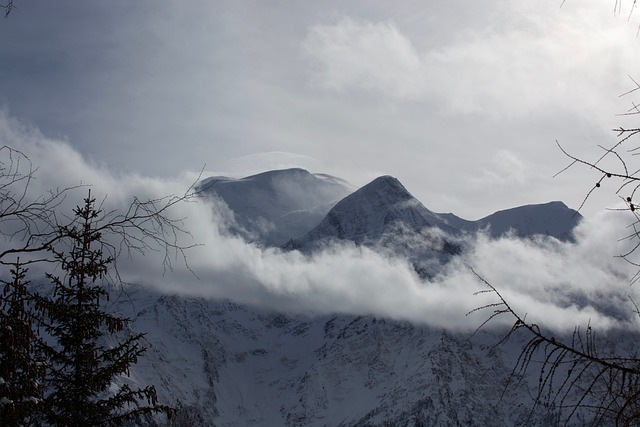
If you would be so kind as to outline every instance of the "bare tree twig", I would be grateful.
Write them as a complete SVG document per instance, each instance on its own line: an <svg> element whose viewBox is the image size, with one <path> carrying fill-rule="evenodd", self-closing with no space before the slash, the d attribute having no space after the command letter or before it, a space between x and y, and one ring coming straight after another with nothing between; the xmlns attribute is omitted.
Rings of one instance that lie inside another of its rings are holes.
<svg viewBox="0 0 640 427"><path fill-rule="evenodd" d="M4 18L7 18L13 9L16 8L15 3L14 5L14 0L5 0L8 1L4 4L0 5L0 8L6 9L5 10Z"/></svg>

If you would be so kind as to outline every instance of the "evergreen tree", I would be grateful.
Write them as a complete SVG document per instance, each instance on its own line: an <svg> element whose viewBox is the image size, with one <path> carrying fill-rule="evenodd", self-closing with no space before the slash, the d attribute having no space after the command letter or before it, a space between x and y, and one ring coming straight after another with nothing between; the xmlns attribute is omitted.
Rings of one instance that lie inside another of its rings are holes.
<svg viewBox="0 0 640 427"><path fill-rule="evenodd" d="M126 335L130 319L107 313L104 306L109 297L107 278L107 273L113 258L103 256L101 234L95 227L100 214L94 207L95 201L89 194L82 207L77 207L74 211L76 220L69 226L60 227L59 231L63 240L69 243L67 251L51 250L65 275L46 274L54 286L53 297L38 297L38 307L43 315L42 327L51 339L43 340L42 351L48 362L47 393L44 399L44 420L55 425L91 426L114 425L149 414L169 411L168 407L158 405L155 388L151 386L140 389L133 389L124 384L116 388L115 381L119 376L128 375L129 369L146 349L141 344L142 334ZM125 337L121 342L116 342L120 337ZM117 343L110 346L108 341Z"/></svg>
<svg viewBox="0 0 640 427"><path fill-rule="evenodd" d="M0 426L17 426L29 424L32 415L41 401L42 393L42 378L44 371L41 364L36 360L34 352L36 337L33 328L32 312L30 308L31 298L27 290L28 283L25 279L26 270L18 260L11 270L12 281L2 281L4 285L0 301Z"/></svg>

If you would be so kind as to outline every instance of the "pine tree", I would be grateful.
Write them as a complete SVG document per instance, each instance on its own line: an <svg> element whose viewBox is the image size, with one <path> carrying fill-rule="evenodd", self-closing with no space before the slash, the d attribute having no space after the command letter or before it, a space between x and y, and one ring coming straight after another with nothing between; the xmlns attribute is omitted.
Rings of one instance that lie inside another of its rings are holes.
<svg viewBox="0 0 640 427"><path fill-rule="evenodd" d="M167 407L157 404L156 391L152 385L141 389L133 389L125 384L115 388L115 379L128 374L131 367L146 349L140 344L144 334L133 334L114 345L109 345L108 341L116 341L127 334L130 319L107 313L104 306L109 297L106 280L112 257L104 257L102 249L102 235L96 229L96 223L101 213L94 208L95 201L89 194L82 207L77 207L74 211L76 221L69 226L59 227L63 239L69 242L69 251L58 251L51 249L64 274L62 277L47 273L54 287L53 297L38 297L38 306L44 316L43 329L51 338L43 341L42 349L48 363L47 394L44 399L44 419L51 424L81 426L118 425L143 415L170 411Z"/></svg>
<svg viewBox="0 0 640 427"><path fill-rule="evenodd" d="M40 404L42 395L42 377L44 372L41 364L36 360L35 353L36 336L33 329L33 314L30 309L31 297L28 292L28 283L25 279L26 270L18 260L11 270L12 281L2 281L4 285L0 302L0 426L16 426L25 425L29 423L34 412Z"/></svg>

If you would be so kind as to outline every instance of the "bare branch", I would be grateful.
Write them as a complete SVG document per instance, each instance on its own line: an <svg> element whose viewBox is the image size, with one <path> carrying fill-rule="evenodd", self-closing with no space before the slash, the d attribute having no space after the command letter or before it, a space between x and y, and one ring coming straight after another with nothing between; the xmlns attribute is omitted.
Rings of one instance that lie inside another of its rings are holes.
<svg viewBox="0 0 640 427"><path fill-rule="evenodd" d="M518 379L518 383L532 367L532 363L537 356L541 358L538 377L538 386L530 416L537 405L554 406L557 410L571 409L567 417L567 423L581 407L594 410L599 415L627 420L640 415L631 409L631 403L624 402L612 415L612 408L625 390L634 384L640 384L640 360L633 357L605 356L599 355L594 332L590 324L583 333L576 326L570 344L544 333L538 325L529 323L512 308L500 292L490 283L471 268L472 272L486 288L475 294L489 292L497 296L497 301L472 310L468 314L480 311L490 310L485 319L474 334L498 316L506 315L515 320L513 326L496 345L500 345L509 339L514 333L521 332L529 335L528 341L522 349L509 378ZM609 378L609 385L603 390L598 387L604 377ZM570 403L572 391L580 390L577 401ZM585 404L595 399L600 401L597 405ZM504 390L503 395L509 387L508 383ZM640 394L640 388L633 391Z"/></svg>
<svg viewBox="0 0 640 427"><path fill-rule="evenodd" d="M15 3L14 5L14 0L5 0L8 1L4 4L0 5L0 8L3 8L5 11L4 18L7 18L13 9L16 8Z"/></svg>

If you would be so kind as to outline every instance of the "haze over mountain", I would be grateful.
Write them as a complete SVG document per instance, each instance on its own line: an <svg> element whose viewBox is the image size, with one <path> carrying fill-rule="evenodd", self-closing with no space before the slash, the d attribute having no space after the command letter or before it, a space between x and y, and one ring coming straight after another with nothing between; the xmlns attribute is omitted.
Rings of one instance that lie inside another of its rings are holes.
<svg viewBox="0 0 640 427"><path fill-rule="evenodd" d="M218 197L230 208L233 219L227 229L249 241L308 253L339 242L351 242L356 245L364 245L395 256L401 256L410 262L421 277L432 277L464 247L469 235L481 231L495 238L511 233L517 237L551 236L561 240L571 240L573 228L580 222L581 215L560 202L526 206L500 211L476 221L465 220L451 213L439 214L428 209L409 192L397 179L390 176L381 176L353 192L345 180L321 174L312 174L300 168L270 171L240 179L213 177L202 181L200 188L207 197Z"/></svg>
<svg viewBox="0 0 640 427"><path fill-rule="evenodd" d="M536 378L526 378L503 396L510 369L520 349L518 340L498 349L492 348L505 331L482 333L470 341L468 333L388 319L383 316L340 314L292 314L220 300L163 295L141 287L128 293L136 308L136 327L147 332L149 351L136 368L133 378L141 383L156 383L160 398L180 408L178 421L191 425L254 426L370 426L467 425L472 426L547 425L554 415L539 407L531 413L530 388L535 386ZM203 180L200 187L205 195L218 203L223 200L235 220L228 224L230 232L264 246L278 246L284 237L290 240L283 255L301 249L310 255L337 244L367 247L398 257L404 257L429 272L421 277L431 277L460 252L476 231L485 230L488 239L504 235L533 237L538 234L563 239L570 237L581 216L559 202L505 210L476 221L467 221L452 214L435 214L414 198L396 178L381 176L354 192L340 179L293 169L267 172L242 179L217 177ZM126 313L129 302L121 301L117 305ZM426 291L435 285L423 282ZM586 419L578 418L577 426Z"/></svg>
<svg viewBox="0 0 640 427"><path fill-rule="evenodd" d="M334 239L351 241L357 244L374 244L400 225L407 231L417 233L430 228L435 228L452 237L459 237L466 232L486 231L495 238L511 232L520 237L539 235L551 236L563 240L571 239L571 230L580 222L581 215L559 201L538 205L530 205L500 211L476 221L465 220L451 213L441 214L432 212L413 196L397 179L390 176L381 176L353 192L348 183L342 179L322 174L313 174L301 169L286 169L266 172L241 179L214 177L203 180L200 186L205 194L219 196L232 211L237 224L233 231L261 242L269 246L285 246L290 249L308 248L323 241Z"/></svg>
<svg viewBox="0 0 640 427"><path fill-rule="evenodd" d="M211 197L215 195L221 198L233 212L236 223L231 225L231 231L240 234L250 241L258 241L269 246L281 246L290 239L303 234L316 225L337 202L352 191L351 185L341 179L324 174L312 174L302 169L287 169L276 171L269 171L240 179L218 176L205 179L198 185L202 193Z"/></svg>
<svg viewBox="0 0 640 427"><path fill-rule="evenodd" d="M458 305L464 292L470 296L478 287L459 282L457 258L471 256L502 235L507 246L525 236L527 247L553 248L573 245L571 238L582 217L560 202L509 209L475 221L430 211L396 179L385 175L354 191L341 179L294 169L267 172L241 179L217 177L201 181L200 188L211 207L222 212L209 227L221 229L229 252L235 251L241 240L247 240L237 267L243 272L228 283L228 299L212 297L200 298L185 296L189 286L179 285L164 293L149 287L130 288L125 299L117 299L114 308L135 318L135 330L145 331L149 350L132 372L131 382L156 384L160 400L179 408L175 424L199 426L383 426L453 425L487 426L522 425L547 426L558 413L532 406L531 394L537 385L537 376L527 376L503 393L514 362L522 345L518 338L503 347L493 348L511 325L485 330L470 340L470 331L456 326ZM366 262L354 270L362 277L352 276L345 264L369 259L401 274L377 278ZM582 309L590 310L592 294L583 293L579 302ZM579 412L571 426L590 422L589 413ZM287 309L276 310L266 300L280 298ZM239 303L244 294L259 291L250 304ZM633 340L621 339L615 344L625 350ZM213 282L201 286L216 289L226 285ZM494 250L493 256L501 266L505 260ZM206 261L214 266L223 253ZM250 276L252 287L246 288L245 276ZM523 286L532 288L525 276Z"/></svg>

